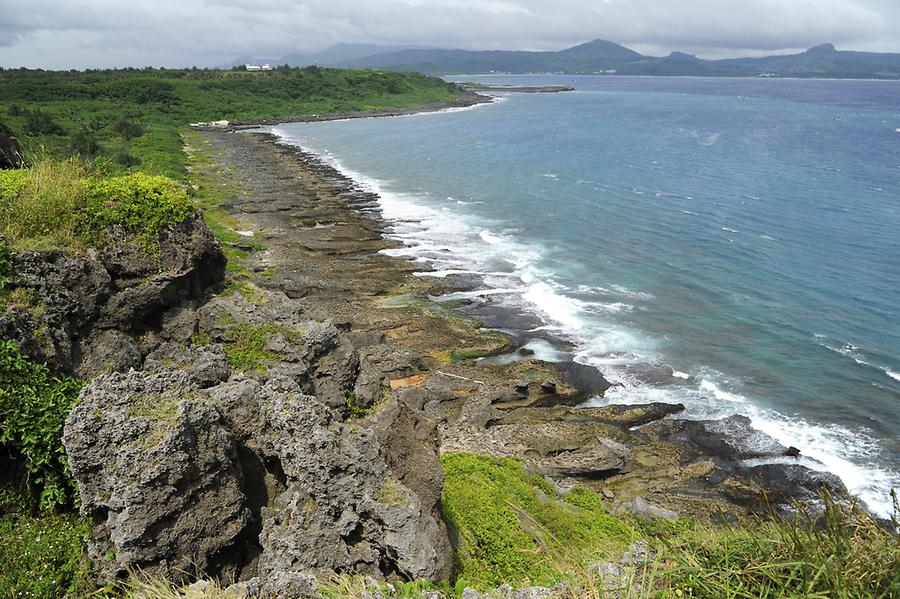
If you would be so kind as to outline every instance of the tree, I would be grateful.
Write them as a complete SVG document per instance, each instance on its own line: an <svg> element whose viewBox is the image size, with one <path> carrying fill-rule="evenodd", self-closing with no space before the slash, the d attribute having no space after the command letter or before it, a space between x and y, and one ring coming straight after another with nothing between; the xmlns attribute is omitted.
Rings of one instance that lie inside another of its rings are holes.
<svg viewBox="0 0 900 599"><path fill-rule="evenodd" d="M25 132L32 135L43 135L47 134L54 135L61 135L65 134L65 129L55 121L53 117L48 113L44 112L39 109L25 111L26 122L25 125Z"/></svg>

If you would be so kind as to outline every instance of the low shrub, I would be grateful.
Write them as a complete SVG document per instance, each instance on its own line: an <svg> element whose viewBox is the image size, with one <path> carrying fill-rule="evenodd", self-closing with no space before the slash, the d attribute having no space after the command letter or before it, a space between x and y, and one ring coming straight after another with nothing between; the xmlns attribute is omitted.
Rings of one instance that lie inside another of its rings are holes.
<svg viewBox="0 0 900 599"><path fill-rule="evenodd" d="M144 135L144 129L142 125L136 122L125 119L121 119L115 124L114 128L124 139L129 140Z"/></svg>
<svg viewBox="0 0 900 599"><path fill-rule="evenodd" d="M71 153L86 158L93 158L102 152L103 148L92 132L83 130L77 132L71 137L70 144Z"/></svg>
<svg viewBox="0 0 900 599"><path fill-rule="evenodd" d="M52 115L39 109L32 110L24 110L23 113L25 117L25 132L30 135L64 135L67 131L54 119Z"/></svg>
<svg viewBox="0 0 900 599"><path fill-rule="evenodd" d="M127 168L132 168L141 164L141 160L133 154L126 148L123 148L114 154L113 158L117 164Z"/></svg>
<svg viewBox="0 0 900 599"><path fill-rule="evenodd" d="M140 244L151 251L158 242L159 233L165 226L182 222L196 213L196 208L182 187L175 181L166 177L135 173L126 176L88 179L85 191L85 201L79 215L79 232L83 239L99 245L105 232L112 226L123 227L126 232L135 236Z"/></svg>
<svg viewBox="0 0 900 599"><path fill-rule="evenodd" d="M46 366L33 362L23 355L16 344L7 340L0 340L0 445L14 455L21 456L28 474L27 491L36 498L39 508L45 512L73 503L75 487L68 468L62 437L65 420L76 400L83 383L79 379L63 376L53 376Z"/></svg>

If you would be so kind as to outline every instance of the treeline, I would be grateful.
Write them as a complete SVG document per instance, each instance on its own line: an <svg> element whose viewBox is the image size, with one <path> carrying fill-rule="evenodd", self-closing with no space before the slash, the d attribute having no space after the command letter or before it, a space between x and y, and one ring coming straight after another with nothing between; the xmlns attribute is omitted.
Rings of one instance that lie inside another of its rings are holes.
<svg viewBox="0 0 900 599"><path fill-rule="evenodd" d="M70 100L118 99L143 103L170 104L178 102L179 93L193 89L273 94L287 98L296 98L306 93L314 93L329 89L337 91L336 86L351 86L356 92L397 94L424 87L434 87L438 80L413 73L402 74L393 72L323 69L313 66L294 68L285 65L269 71L247 71L238 67L229 71L205 69L124 69L93 71L51 71L22 69L0 70L0 102L51 102ZM438 85L446 89L448 84Z"/></svg>

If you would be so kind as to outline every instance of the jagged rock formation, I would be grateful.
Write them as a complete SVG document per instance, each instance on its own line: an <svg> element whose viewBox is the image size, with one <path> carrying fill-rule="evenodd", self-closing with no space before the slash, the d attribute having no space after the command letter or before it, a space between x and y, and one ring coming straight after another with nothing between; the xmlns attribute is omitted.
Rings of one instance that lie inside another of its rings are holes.
<svg viewBox="0 0 900 599"><path fill-rule="evenodd" d="M173 321L184 305L201 299L207 289L223 279L225 262L221 249L206 224L198 216L165 228L161 232L158 255L152 255L128 239L108 244L102 251L90 250L83 255L68 255L61 252L21 252L14 257L12 273L6 287L32 292L36 302L30 308L0 314L0 336L16 341L26 354L56 370L75 373L88 377L99 373L138 367L150 347L142 346L139 337L147 332L164 328L174 331L179 323Z"/></svg>
<svg viewBox="0 0 900 599"><path fill-rule="evenodd" d="M644 515L652 512L633 507L634 500L660 502L656 513L708 513L712 504L726 511L740 505L754 512L765 512L772 508L792 509L795 500L816 502L823 487L838 499L848 497L846 488L836 476L811 469L796 461L796 448L788 448L753 428L748 418L737 415L718 420L698 421L667 418L684 410L684 406L675 404L611 405L597 408L529 407L509 401L509 393L496 396L493 401L469 402L457 413L446 414L452 398L437 411L445 440L444 449L520 458L541 474L564 483L566 478L590 482L609 499L616 499L625 510Z"/></svg>
<svg viewBox="0 0 900 599"><path fill-rule="evenodd" d="M89 549L105 580L111 580L133 566L178 580L186 573L229 574L243 579L258 575L262 581L294 578L310 571L347 571L391 577L446 579L449 575L449 542L436 510L441 478L434 448L403 447L412 464L432 463L430 484L417 485L408 472L395 473L387 463L404 463L396 448L383 445L371 429L339 421L335 413L286 377L275 377L266 382L238 378L204 389L183 370L169 370L159 373L132 372L99 377L86 388L67 422L64 443L81 493L81 510L96 522ZM397 424L403 409L379 415L385 428L415 432ZM418 495L403 479L425 492Z"/></svg>
<svg viewBox="0 0 900 599"><path fill-rule="evenodd" d="M23 160L20 147L17 139L11 130L2 123L0 123L0 169L11 169L23 167Z"/></svg>

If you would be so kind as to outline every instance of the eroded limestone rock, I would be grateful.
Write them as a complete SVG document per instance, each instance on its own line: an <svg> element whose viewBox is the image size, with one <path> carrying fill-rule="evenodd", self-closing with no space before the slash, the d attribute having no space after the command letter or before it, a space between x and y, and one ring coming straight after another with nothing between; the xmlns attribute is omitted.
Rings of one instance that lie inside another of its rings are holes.
<svg viewBox="0 0 900 599"><path fill-rule="evenodd" d="M243 481L236 444L219 412L185 372L169 371L160 374L128 373L99 377L85 388L67 420L63 439L71 468L79 487L82 513L93 520L94 526L88 548L102 581L110 581L125 573L127 568L140 567L178 581L192 571L217 571L219 555L233 544L251 517L241 488Z"/></svg>
<svg viewBox="0 0 900 599"><path fill-rule="evenodd" d="M282 596L301 596L313 573L338 571L370 574L381 578L446 579L450 574L449 540L438 510L442 472L437 461L434 423L398 404L385 405L374 423L341 422L339 414L303 390L293 379L273 376L266 381L236 378L214 384L210 377L196 378L189 368L178 369L177 360L190 359L221 365L219 346L192 348L193 358L165 345L148 358L149 371L101 376L87 386L67 421L64 442L82 498L82 512L95 522L89 550L105 581L135 567L176 580L190 574L228 575L244 581L257 575L262 592Z"/></svg>

